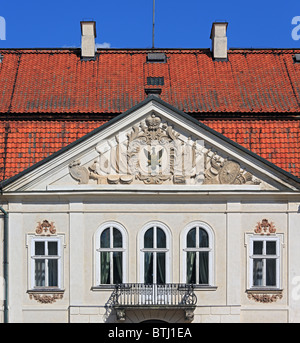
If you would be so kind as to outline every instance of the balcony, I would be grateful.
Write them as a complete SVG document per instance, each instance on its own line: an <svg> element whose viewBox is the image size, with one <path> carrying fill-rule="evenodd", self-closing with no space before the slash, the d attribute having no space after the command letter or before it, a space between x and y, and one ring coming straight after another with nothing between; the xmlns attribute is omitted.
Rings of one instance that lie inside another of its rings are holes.
<svg viewBox="0 0 300 343"><path fill-rule="evenodd" d="M162 309L166 310L173 309L181 309L185 311L186 320L192 321L193 317L193 313L197 302L197 298L194 292L194 288L192 284L153 284L131 283L121 284L116 285L113 294L113 306L116 311L118 320L125 320L126 310L129 309Z"/></svg>

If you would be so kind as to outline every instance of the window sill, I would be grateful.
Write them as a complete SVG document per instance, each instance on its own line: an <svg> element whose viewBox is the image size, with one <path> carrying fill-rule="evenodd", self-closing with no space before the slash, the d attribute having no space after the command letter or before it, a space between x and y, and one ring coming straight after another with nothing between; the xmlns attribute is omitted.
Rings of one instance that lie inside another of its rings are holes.
<svg viewBox="0 0 300 343"><path fill-rule="evenodd" d="M101 285L93 286L91 288L92 291L107 290L110 290L115 289L115 285L113 284L109 284L105 285Z"/></svg>
<svg viewBox="0 0 300 343"><path fill-rule="evenodd" d="M246 293L251 294L251 293L268 294L275 294L282 293L283 289L268 287L258 287L254 288L246 289Z"/></svg>
<svg viewBox="0 0 300 343"><path fill-rule="evenodd" d="M205 291L203 290L212 291L216 291L218 287L217 286L205 285L198 285L194 284L193 286L194 290L201 290Z"/></svg>
<svg viewBox="0 0 300 343"><path fill-rule="evenodd" d="M54 294L61 294L65 292L65 290L64 289L56 288L37 288L28 290L27 289L27 293L30 294L42 294L40 293L47 294L49 293Z"/></svg>

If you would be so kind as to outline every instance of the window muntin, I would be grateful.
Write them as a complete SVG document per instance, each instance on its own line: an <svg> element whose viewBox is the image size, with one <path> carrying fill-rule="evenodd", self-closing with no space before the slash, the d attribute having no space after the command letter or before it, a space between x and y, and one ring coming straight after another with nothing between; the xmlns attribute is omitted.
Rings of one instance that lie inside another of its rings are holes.
<svg viewBox="0 0 300 343"><path fill-rule="evenodd" d="M279 238L275 237L254 237L251 239L250 254L250 287L255 288L279 288L279 275L280 261L279 242Z"/></svg>
<svg viewBox="0 0 300 343"><path fill-rule="evenodd" d="M59 238L36 238L38 237L32 239L31 256L31 268L32 272L31 281L32 288L61 288L61 279L60 275L61 271L61 244Z"/></svg>
<svg viewBox="0 0 300 343"><path fill-rule="evenodd" d="M206 231L198 226L193 228L188 232L187 236L186 251L187 255L186 260L186 272L187 270L186 281L187 283L196 284L209 284L209 244L208 235Z"/></svg>
<svg viewBox="0 0 300 343"><path fill-rule="evenodd" d="M143 229L140 235L141 258L140 265L140 282L148 284L164 284L170 282L170 248L169 250L170 242L170 233L167 227L161 223L156 223L149 224Z"/></svg>
<svg viewBox="0 0 300 343"><path fill-rule="evenodd" d="M144 283L149 284L162 284L166 283L166 235L160 227L154 226L147 230L144 236L144 251L145 255L144 260Z"/></svg>
<svg viewBox="0 0 300 343"><path fill-rule="evenodd" d="M98 229L96 236L96 285L111 285L125 282L126 250L126 238L125 229L120 225L116 223L108 223Z"/></svg>
<svg viewBox="0 0 300 343"><path fill-rule="evenodd" d="M185 283L200 285L213 285L213 256L214 258L213 251L213 233L211 229L207 224L199 222L195 222L188 225L183 232L182 236L183 252L183 279Z"/></svg>

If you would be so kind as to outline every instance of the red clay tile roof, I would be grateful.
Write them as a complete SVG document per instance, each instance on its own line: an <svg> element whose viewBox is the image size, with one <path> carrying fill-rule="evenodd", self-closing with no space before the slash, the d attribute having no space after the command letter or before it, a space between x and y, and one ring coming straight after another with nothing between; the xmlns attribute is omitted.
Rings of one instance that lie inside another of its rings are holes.
<svg viewBox="0 0 300 343"><path fill-rule="evenodd" d="M43 50L0 50L3 60L0 64L0 113L76 113L80 112L99 113L121 113L131 108L145 98L144 88L147 87L147 76L164 77L161 99L187 113L208 112L235 113L239 112L248 113L300 112L300 64L294 62L293 57L299 50L228 50L228 62L214 62L208 49L196 50L160 50L167 55L167 63L146 63L148 50L98 50L96 61L81 61L79 49L45 49Z"/></svg>
<svg viewBox="0 0 300 343"><path fill-rule="evenodd" d="M0 179L3 180L13 176L43 159L103 124L103 121L2 121L0 128L0 144L1 148L0 159ZM300 121L294 120L280 120L276 121L264 120L202 120L203 123L257 154L296 176L300 178Z"/></svg>
<svg viewBox="0 0 300 343"><path fill-rule="evenodd" d="M11 177L79 138L118 114L124 112L145 99L145 88L162 88L161 99L179 109L190 114L207 125L250 150L296 176L300 178L300 64L294 63L293 57L299 50L259 50L237 49L228 51L228 62L219 62L213 61L209 50L159 50L167 55L167 63L147 63L146 57L150 50L98 50L96 61L81 61L79 49L54 49L22 50L8 49L0 51L3 58L0 67L0 180ZM164 77L164 86L147 86L147 77Z"/></svg>

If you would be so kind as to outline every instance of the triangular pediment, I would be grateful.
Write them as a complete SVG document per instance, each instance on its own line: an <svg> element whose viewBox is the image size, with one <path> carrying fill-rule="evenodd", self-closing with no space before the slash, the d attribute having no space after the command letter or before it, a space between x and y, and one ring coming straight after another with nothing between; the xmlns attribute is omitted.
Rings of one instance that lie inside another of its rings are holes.
<svg viewBox="0 0 300 343"><path fill-rule="evenodd" d="M4 191L50 191L90 189L106 190L128 189L160 189L203 190L207 189L222 190L278 190L296 190L300 188L298 179L287 173L228 139L182 112L174 108L155 97L149 97L139 105L117 117L109 122L15 177L3 183Z"/></svg>

